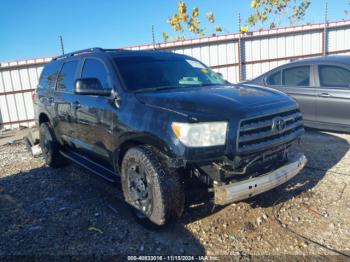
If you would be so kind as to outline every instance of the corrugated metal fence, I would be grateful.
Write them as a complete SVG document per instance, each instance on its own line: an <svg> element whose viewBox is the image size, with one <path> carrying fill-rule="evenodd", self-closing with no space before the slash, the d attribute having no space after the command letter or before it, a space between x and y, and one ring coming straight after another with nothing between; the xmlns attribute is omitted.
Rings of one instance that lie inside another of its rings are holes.
<svg viewBox="0 0 350 262"><path fill-rule="evenodd" d="M233 34L200 38L166 43L145 45L129 47L126 49L138 50L161 49L192 56L200 60L222 74L226 80L234 83L255 77L279 65L289 62L290 60L322 55L323 54L350 54L350 20L329 23L272 29L253 32L245 35ZM14 128L20 125L32 126L34 116L31 95L36 86L43 65L52 59L50 58L28 60L5 63L0 63L0 128Z"/></svg>
<svg viewBox="0 0 350 262"><path fill-rule="evenodd" d="M39 59L2 63L1 62L0 71L0 128L15 128L21 125L28 127L34 125L34 113L32 99L32 94L37 85L40 74L44 64L45 64L51 60L51 58L41 58Z"/></svg>

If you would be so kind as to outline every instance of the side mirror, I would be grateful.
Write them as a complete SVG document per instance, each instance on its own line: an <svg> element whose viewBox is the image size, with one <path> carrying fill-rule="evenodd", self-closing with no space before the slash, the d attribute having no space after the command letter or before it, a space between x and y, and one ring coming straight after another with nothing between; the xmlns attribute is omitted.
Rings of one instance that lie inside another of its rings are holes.
<svg viewBox="0 0 350 262"><path fill-rule="evenodd" d="M224 79L223 74L219 72L214 72L218 75L219 75L222 80L224 80L226 84L230 85L231 83L228 81Z"/></svg>
<svg viewBox="0 0 350 262"><path fill-rule="evenodd" d="M75 94L86 95L92 95L107 96L111 95L111 90L108 90L103 88L101 83L100 82L97 78L82 78L84 79L79 79L76 81L75 90Z"/></svg>

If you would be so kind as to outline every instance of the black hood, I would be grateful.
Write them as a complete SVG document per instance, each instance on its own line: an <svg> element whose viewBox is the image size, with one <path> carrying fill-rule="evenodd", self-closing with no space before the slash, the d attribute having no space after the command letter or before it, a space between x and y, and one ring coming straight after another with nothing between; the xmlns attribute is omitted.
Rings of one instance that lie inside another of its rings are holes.
<svg viewBox="0 0 350 262"><path fill-rule="evenodd" d="M191 88L184 88L161 90L148 92L136 93L136 97L143 103L151 106L155 106L191 116L201 115L203 114L214 115L217 117L230 118L230 116L240 114L241 117L247 117L262 114L262 111L279 110L284 107L291 107L296 105L295 101L285 94L275 90L263 87L255 86L243 86L230 85L228 86L201 87Z"/></svg>

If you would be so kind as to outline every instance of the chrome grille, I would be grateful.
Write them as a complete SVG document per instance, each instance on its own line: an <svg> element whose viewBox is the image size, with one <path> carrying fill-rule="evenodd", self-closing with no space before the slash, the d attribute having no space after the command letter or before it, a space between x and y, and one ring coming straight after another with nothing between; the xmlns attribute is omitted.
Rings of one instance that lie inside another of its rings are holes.
<svg viewBox="0 0 350 262"><path fill-rule="evenodd" d="M298 109L294 109L292 110L284 111L279 113L263 116L242 120L240 124L237 141L237 150L241 153L248 153L260 151L272 146L278 145L292 141L304 132L302 116Z"/></svg>

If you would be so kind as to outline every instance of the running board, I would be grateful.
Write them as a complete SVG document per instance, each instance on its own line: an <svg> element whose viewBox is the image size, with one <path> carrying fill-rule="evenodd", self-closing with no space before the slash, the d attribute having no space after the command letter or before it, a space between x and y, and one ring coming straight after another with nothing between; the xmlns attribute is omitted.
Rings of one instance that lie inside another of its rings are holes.
<svg viewBox="0 0 350 262"><path fill-rule="evenodd" d="M65 157L83 167L97 175L101 177L110 182L115 183L117 182L117 174L111 170L99 164L84 156L80 154L70 150L64 151L61 150L60 153Z"/></svg>

